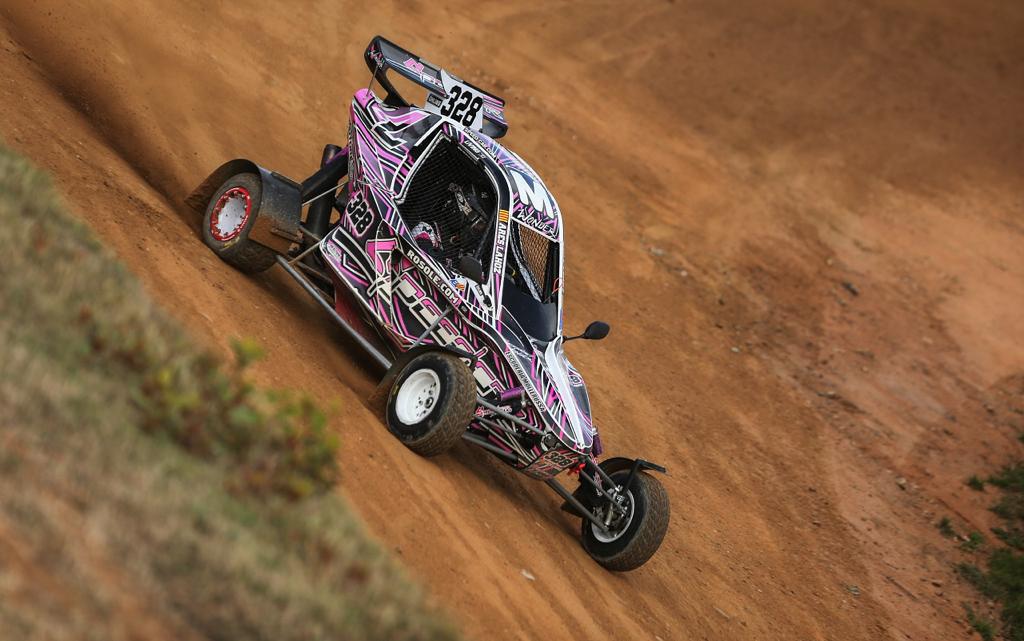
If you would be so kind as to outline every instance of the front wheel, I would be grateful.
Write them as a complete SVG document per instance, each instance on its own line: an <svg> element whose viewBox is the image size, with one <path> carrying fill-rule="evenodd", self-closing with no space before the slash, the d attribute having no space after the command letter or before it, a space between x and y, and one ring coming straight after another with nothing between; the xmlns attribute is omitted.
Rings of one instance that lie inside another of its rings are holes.
<svg viewBox="0 0 1024 641"><path fill-rule="evenodd" d="M651 558L658 549L667 531L670 517L669 499L664 487L655 477L641 471L635 475L630 487L621 490L624 496L620 503L623 510L614 512L612 518L608 519L608 531L604 532L587 519L582 520L582 545L589 555L605 568L615 571L628 571L638 568ZM613 481L621 487L628 479L630 470L621 470L610 474ZM607 512L613 508L606 502L595 509L595 513L602 521L606 521Z"/></svg>
<svg viewBox="0 0 1024 641"><path fill-rule="evenodd" d="M410 449L423 456L433 456L443 453L458 443L474 416L477 400L475 379L470 369L457 357L449 353L432 351L420 355L411 360L392 385L387 402L387 425L390 431Z"/></svg>

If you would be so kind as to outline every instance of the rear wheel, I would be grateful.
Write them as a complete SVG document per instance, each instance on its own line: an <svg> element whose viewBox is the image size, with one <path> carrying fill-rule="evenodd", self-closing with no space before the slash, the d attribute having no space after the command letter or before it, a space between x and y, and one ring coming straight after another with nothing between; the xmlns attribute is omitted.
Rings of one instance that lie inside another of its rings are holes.
<svg viewBox="0 0 1024 641"><path fill-rule="evenodd" d="M582 545L589 555L605 568L615 571L628 571L638 568L651 558L658 549L667 531L670 514L668 495L659 480L641 470L635 476L629 487L623 489L619 503L621 510L614 510L607 500L595 509L595 514L603 521L608 522L608 532L602 531L587 518L582 521ZM629 470L620 470L609 475L616 484L623 485L629 477ZM609 510L613 515L608 518Z"/></svg>
<svg viewBox="0 0 1024 641"><path fill-rule="evenodd" d="M262 193L262 183L255 173L242 173L231 177L216 191L207 206L202 229L204 242L223 260L243 272L254 273L266 270L275 263L276 257L272 250L250 239L249 234L257 218Z"/></svg>
<svg viewBox="0 0 1024 641"><path fill-rule="evenodd" d="M387 405L387 423L389 430L410 449L423 456L433 456L443 453L458 443L473 418L476 407L476 384L471 370L456 356L442 352L428 352L413 359L402 371L391 387Z"/></svg>

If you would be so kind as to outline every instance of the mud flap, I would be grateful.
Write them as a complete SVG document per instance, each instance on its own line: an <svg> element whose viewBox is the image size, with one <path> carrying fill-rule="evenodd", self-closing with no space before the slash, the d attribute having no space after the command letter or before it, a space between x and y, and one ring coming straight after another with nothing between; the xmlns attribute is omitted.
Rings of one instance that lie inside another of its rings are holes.
<svg viewBox="0 0 1024 641"><path fill-rule="evenodd" d="M202 182L184 201L188 207L202 216L216 190L228 179L236 174L249 172L259 175L261 182L261 199L257 212L257 218L249 234L249 238L280 254L286 254L294 243L300 243L302 239L299 228L301 220L301 186L286 177L263 168L248 159L235 159L221 165Z"/></svg>

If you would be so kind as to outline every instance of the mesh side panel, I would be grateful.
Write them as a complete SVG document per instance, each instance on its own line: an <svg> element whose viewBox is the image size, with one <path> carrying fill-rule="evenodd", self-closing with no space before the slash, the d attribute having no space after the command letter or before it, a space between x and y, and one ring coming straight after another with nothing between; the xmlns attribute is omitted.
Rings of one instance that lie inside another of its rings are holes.
<svg viewBox="0 0 1024 641"><path fill-rule="evenodd" d="M420 223L428 223L435 234L437 245L428 249L429 241L420 242L421 246L438 259L454 264L460 256L477 253L493 232L492 222L496 215L496 200L490 180L474 160L448 139L441 139L416 169L403 202L399 206L399 211L408 228L413 232ZM486 272L491 254L488 248L478 252Z"/></svg>
<svg viewBox="0 0 1024 641"><path fill-rule="evenodd" d="M512 251L520 267L519 271L525 279L529 281L527 285L540 301L548 302L554 286L554 280L557 276L557 265L553 263L557 258L555 243L529 228L520 224L516 224L513 229L511 244Z"/></svg>
<svg viewBox="0 0 1024 641"><path fill-rule="evenodd" d="M545 292L545 279L547 272L551 241L533 230L519 224L519 238L523 256L529 273L538 292Z"/></svg>

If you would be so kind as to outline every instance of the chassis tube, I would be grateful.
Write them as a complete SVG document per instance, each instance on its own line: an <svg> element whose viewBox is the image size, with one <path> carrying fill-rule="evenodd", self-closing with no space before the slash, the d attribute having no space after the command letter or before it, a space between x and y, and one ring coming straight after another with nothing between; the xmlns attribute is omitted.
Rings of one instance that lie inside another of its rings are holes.
<svg viewBox="0 0 1024 641"><path fill-rule="evenodd" d="M338 158L334 163L330 163L341 152L341 148L328 143L324 148L321 163L321 169L313 176L319 179L309 186L315 188L322 186L324 190L336 183L347 171L347 164L346 159ZM333 192L312 202L309 207L305 226L316 236L322 237L327 233L334 201Z"/></svg>
<svg viewBox="0 0 1024 641"><path fill-rule="evenodd" d="M607 526L599 519L555 479L547 479L546 483L569 504L604 533L608 532Z"/></svg>
<svg viewBox="0 0 1024 641"><path fill-rule="evenodd" d="M526 422L526 421L507 412L492 404L482 397L478 396L477 402L481 406L510 421L540 436L544 436L544 432Z"/></svg>
<svg viewBox="0 0 1024 641"><path fill-rule="evenodd" d="M467 431L462 434L462 438L468 442L491 452L510 463L517 464L520 462L518 457L503 450L482 438Z"/></svg>
<svg viewBox="0 0 1024 641"><path fill-rule="evenodd" d="M592 467L600 477L612 487L617 487L617 485L605 471L600 466L592 456L587 462L587 468L589 469Z"/></svg>
<svg viewBox="0 0 1024 641"><path fill-rule="evenodd" d="M334 308L319 292L314 285L310 283L306 277L299 272L282 256L277 256L277 261L286 271L293 278L322 306L341 329L355 342L378 364L385 369L389 368L391 364L391 359L384 355L373 345L363 337L342 318Z"/></svg>

